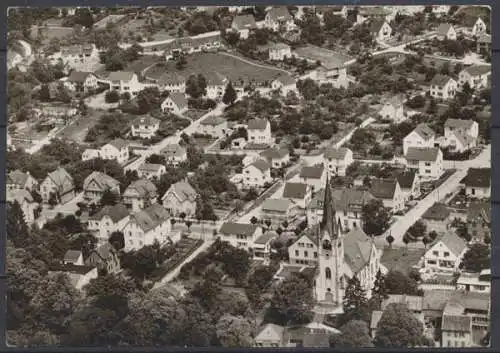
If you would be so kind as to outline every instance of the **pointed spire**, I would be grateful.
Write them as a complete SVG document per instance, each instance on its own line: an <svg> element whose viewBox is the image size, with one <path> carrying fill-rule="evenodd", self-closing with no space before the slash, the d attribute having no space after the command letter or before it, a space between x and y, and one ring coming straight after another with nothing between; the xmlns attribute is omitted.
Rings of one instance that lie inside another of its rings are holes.
<svg viewBox="0 0 500 353"><path fill-rule="evenodd" d="M331 194L331 189L328 175L327 175L324 198L323 203L323 215L322 220L320 226L323 231L327 231L331 238L336 238L337 236L335 218L335 213L333 207L333 198Z"/></svg>

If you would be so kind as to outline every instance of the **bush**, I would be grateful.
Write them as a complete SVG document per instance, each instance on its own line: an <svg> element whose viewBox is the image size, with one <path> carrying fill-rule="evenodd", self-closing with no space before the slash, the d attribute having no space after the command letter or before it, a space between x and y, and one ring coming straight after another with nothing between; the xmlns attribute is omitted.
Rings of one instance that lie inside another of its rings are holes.
<svg viewBox="0 0 500 353"><path fill-rule="evenodd" d="M105 102L108 103L115 103L119 102L120 98L120 96L118 92L114 91L108 91L105 95Z"/></svg>

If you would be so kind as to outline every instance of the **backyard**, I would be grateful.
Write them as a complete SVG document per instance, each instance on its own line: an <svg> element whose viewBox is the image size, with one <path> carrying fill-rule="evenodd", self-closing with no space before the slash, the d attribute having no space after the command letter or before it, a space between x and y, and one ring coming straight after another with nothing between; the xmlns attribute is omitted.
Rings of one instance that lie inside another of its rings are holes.
<svg viewBox="0 0 500 353"><path fill-rule="evenodd" d="M383 250L383 254L381 258L381 263L386 267L388 271L395 270L400 271L408 275L413 268L418 265L421 258L424 254L426 250L425 249L405 248L395 248L385 247Z"/></svg>

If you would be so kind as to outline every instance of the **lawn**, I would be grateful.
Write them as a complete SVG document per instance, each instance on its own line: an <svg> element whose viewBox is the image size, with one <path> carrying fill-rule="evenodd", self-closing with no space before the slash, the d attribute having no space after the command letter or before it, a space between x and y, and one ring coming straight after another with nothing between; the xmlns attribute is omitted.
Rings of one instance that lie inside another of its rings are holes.
<svg viewBox="0 0 500 353"><path fill-rule="evenodd" d="M65 37L70 36L74 31L74 29L70 27L41 27L33 26L31 30L31 36L34 38L38 37L38 32L40 28L44 38L43 43L45 44L49 43L52 38L56 38L61 39Z"/></svg>
<svg viewBox="0 0 500 353"><path fill-rule="evenodd" d="M395 270L400 271L408 275L413 267L413 266L417 265L419 261L424 254L426 250L424 249L416 249L394 248L384 247L381 259L381 263L389 270Z"/></svg>

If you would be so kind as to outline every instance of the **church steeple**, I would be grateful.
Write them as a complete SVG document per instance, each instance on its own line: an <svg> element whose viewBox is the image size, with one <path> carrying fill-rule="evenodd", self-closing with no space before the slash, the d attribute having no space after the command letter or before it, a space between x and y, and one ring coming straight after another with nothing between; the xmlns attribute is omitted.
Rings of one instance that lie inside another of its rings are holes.
<svg viewBox="0 0 500 353"><path fill-rule="evenodd" d="M335 213L329 180L327 175L324 198L323 203L323 213L321 222L320 227L323 233L328 233L332 240L337 238L337 225L335 221Z"/></svg>

